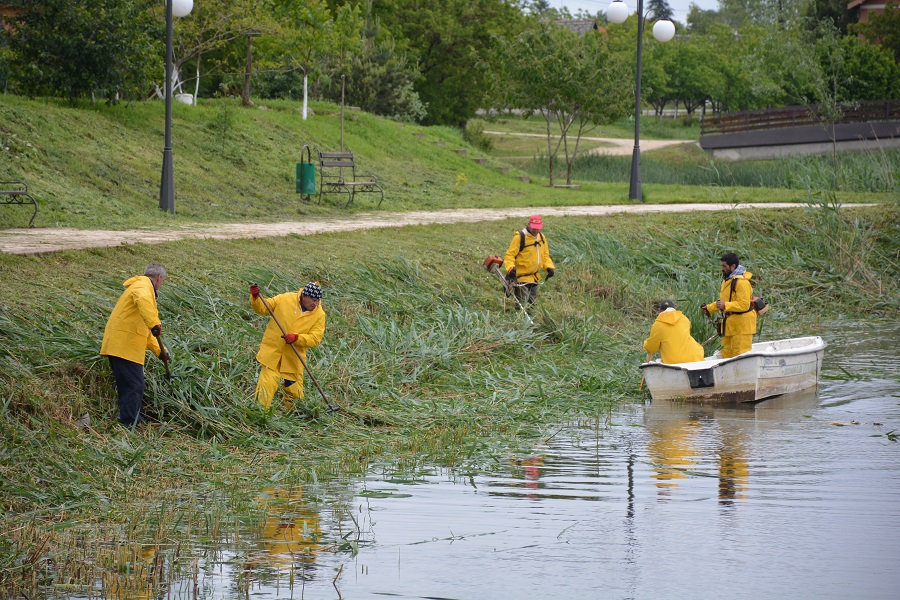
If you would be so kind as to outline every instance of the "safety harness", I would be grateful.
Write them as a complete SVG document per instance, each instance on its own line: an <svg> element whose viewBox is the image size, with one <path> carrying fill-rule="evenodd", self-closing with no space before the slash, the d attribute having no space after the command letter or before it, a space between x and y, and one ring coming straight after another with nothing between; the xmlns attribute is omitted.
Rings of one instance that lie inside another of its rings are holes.
<svg viewBox="0 0 900 600"><path fill-rule="evenodd" d="M547 241L542 233L538 232L535 238L535 242L527 245L527 247L535 247L537 252L537 270L533 272L521 274L517 272L516 278L526 277L534 275L540 271L541 263L540 246ZM519 231L520 242L519 253L521 253L526 247L526 230L523 229Z"/></svg>

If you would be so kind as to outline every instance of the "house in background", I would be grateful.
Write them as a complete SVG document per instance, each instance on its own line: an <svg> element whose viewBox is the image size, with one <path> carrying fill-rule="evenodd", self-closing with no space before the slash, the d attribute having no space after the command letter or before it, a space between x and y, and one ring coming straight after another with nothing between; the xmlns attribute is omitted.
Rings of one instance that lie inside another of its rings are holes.
<svg viewBox="0 0 900 600"><path fill-rule="evenodd" d="M852 0L847 6L848 10L855 10L859 12L859 17L858 22L863 23L869 20L870 13L879 14L883 12L886 7L886 0ZM894 5L895 9L900 8L900 4L896 3Z"/></svg>

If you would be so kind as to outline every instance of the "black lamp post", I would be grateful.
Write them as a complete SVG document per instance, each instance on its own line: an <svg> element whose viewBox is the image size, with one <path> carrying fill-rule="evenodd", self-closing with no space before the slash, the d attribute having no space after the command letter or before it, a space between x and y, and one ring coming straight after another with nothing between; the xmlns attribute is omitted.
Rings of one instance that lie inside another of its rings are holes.
<svg viewBox="0 0 900 600"><path fill-rule="evenodd" d="M165 143L161 179L159 208L175 215L174 176L171 133L172 84L173 56L172 38L173 34L173 15L179 17L187 16L191 12L193 5L193 0L166 0L166 53L165 76Z"/></svg>
<svg viewBox="0 0 900 600"><path fill-rule="evenodd" d="M629 195L629 200L642 200L640 168L640 133L641 99L642 53L642 45L644 26L643 0L638 0L637 5L638 24L637 37L637 51L635 89L635 112L634 116L635 128L635 140L632 159ZM607 15L609 22L618 24L622 23L628 18L628 9L623 0L616 0L608 6ZM668 42L674 37L675 31L674 24L668 20L658 20L653 27L653 35L659 42Z"/></svg>

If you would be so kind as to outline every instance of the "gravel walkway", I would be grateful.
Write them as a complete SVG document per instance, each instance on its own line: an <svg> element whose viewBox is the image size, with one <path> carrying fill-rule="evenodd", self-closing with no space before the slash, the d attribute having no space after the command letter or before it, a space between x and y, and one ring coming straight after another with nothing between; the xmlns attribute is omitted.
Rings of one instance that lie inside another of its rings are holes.
<svg viewBox="0 0 900 600"><path fill-rule="evenodd" d="M495 221L510 218L525 218L533 214L540 214L546 218L569 216L602 216L618 214L673 213L733 210L735 205L730 204L705 203L701 204L656 204L495 208L487 209L453 209L433 211L393 212L366 212L338 219L265 223L243 223L181 226L163 230L96 230L65 228L0 229L0 252L29 255L60 251L140 243L153 244L188 239L230 239L272 237L291 235L312 235L321 233L444 223ZM737 205L738 209L764 208L768 209L803 208L806 204L794 203L748 203ZM846 206L874 206L869 203Z"/></svg>

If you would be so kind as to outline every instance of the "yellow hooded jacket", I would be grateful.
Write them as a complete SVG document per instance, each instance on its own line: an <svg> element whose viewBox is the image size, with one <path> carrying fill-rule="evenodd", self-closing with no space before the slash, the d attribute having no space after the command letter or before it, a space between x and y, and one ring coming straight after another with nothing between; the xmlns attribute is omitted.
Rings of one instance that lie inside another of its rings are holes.
<svg viewBox="0 0 900 600"><path fill-rule="evenodd" d="M736 277L737 282L733 296L731 292L732 278L727 279L722 282L720 293L720 298L725 304L724 312L726 319L724 336L745 335L755 334L757 330L757 314L751 307L751 303L753 292L751 283L752 273L746 270L742 275ZM712 314L718 310L715 303L710 303L707 307L707 311Z"/></svg>
<svg viewBox="0 0 900 600"><path fill-rule="evenodd" d="M158 313L155 290L149 276L135 276L122 283L126 289L119 298L110 316L106 326L100 354L104 356L113 356L144 365L147 349L151 350L158 356L160 352L160 347L155 337L151 334L150 329L161 323Z"/></svg>
<svg viewBox="0 0 900 600"><path fill-rule="evenodd" d="M702 361L704 357L703 347L690 335L690 320L679 310L670 310L660 313L651 328L650 337L644 341L643 346L648 353L660 352L663 363L668 364Z"/></svg>
<svg viewBox="0 0 900 600"><path fill-rule="evenodd" d="M281 294L266 300L278 320L288 333L295 333L299 337L294 344L305 362L307 349L316 346L322 341L325 330L326 314L321 303L314 310L303 312L300 305L301 291ZM275 320L270 318L257 355L258 362L282 374L296 380L302 381L303 368L294 352L289 349ZM269 315L268 311L260 298L251 298L251 303L255 312L261 315Z"/></svg>
<svg viewBox="0 0 900 600"><path fill-rule="evenodd" d="M543 233L539 232L534 236L525 229L521 230L525 234L524 246L520 252L521 242L520 232L514 233L513 238L504 257L503 267L507 273L514 267L516 268L516 278L519 283L535 283L541 281L540 269L556 268L550 257L548 243Z"/></svg>

